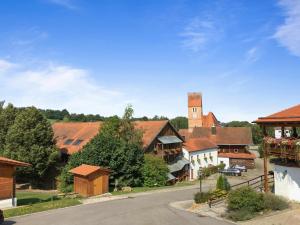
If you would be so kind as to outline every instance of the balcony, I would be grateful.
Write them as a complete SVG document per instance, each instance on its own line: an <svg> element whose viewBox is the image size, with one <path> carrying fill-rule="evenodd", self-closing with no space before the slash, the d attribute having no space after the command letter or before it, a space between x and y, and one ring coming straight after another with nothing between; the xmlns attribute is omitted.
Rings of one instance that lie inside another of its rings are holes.
<svg viewBox="0 0 300 225"><path fill-rule="evenodd" d="M300 139L290 138L275 139L275 138L268 137L264 139L265 147L265 152L270 156L274 156L282 159L286 159L300 161Z"/></svg>

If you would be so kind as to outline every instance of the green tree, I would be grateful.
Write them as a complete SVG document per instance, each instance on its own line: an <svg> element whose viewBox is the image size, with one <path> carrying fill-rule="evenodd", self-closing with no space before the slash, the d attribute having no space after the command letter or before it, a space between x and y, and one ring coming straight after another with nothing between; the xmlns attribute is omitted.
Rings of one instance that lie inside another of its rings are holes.
<svg viewBox="0 0 300 225"><path fill-rule="evenodd" d="M217 189L228 191L230 190L230 185L226 177L222 175L221 174L218 178L216 186L216 190Z"/></svg>
<svg viewBox="0 0 300 225"><path fill-rule="evenodd" d="M152 187L155 186L163 186L166 184L167 180L167 175L169 171L169 170L166 163L165 163L163 159L154 156L149 154L148 154L146 155L145 156L145 162L143 168L143 174L144 186Z"/></svg>
<svg viewBox="0 0 300 225"><path fill-rule="evenodd" d="M9 129L14 123L16 116L18 112L18 109L13 106L12 104L8 104L8 106L4 108L0 107L3 109L0 112L0 154L3 154L5 144L6 140L6 136Z"/></svg>
<svg viewBox="0 0 300 225"><path fill-rule="evenodd" d="M25 109L18 113L15 119L14 123L9 129L7 133L5 146L4 151L4 155L10 158L26 162L31 164L33 166L25 168L21 168L19 172L22 176L22 178L26 178L30 180L33 184L38 184L38 181L45 176L46 172L50 167L56 161L57 155L57 151L54 144L53 139L53 133L52 128L50 124L47 120L35 107L30 107Z"/></svg>
<svg viewBox="0 0 300 225"><path fill-rule="evenodd" d="M118 179L118 184L125 186L138 186L142 184L142 169L144 158L142 144L142 135L141 131L135 129L132 120L133 110L130 106L126 108L124 115L121 119L117 117L112 117L105 122L104 123L99 134L94 137L83 149L81 153L72 155L66 167L63 171L60 177L61 185L63 187L68 187L72 182L71 176L66 174L70 169L82 164L82 163L111 168L112 172L110 176L110 183L111 183Z"/></svg>
<svg viewBox="0 0 300 225"><path fill-rule="evenodd" d="M184 117L177 117L173 119L171 119L170 123L171 121L171 123L177 130L182 129L187 129L188 127L188 118Z"/></svg>

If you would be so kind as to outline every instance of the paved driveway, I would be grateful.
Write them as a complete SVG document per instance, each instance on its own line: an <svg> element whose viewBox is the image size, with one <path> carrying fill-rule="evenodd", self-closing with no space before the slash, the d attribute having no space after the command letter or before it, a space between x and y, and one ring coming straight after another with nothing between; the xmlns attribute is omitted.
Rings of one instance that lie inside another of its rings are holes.
<svg viewBox="0 0 300 225"><path fill-rule="evenodd" d="M43 225L122 225L193 225L206 225L230 225L228 223L207 217L200 217L194 214L172 208L168 205L171 202L191 199L197 189L193 188L194 189L167 192L150 194L127 199L83 205L62 209L60 209L14 218L4 224Z"/></svg>

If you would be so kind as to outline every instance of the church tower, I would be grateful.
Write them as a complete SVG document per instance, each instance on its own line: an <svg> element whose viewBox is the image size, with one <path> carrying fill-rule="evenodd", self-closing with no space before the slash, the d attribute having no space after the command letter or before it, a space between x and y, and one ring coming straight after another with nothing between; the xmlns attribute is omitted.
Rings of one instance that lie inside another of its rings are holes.
<svg viewBox="0 0 300 225"><path fill-rule="evenodd" d="M203 115L202 98L202 94L197 92L192 92L194 93L188 93L188 123L189 131L192 131L194 127L202 127L203 125Z"/></svg>

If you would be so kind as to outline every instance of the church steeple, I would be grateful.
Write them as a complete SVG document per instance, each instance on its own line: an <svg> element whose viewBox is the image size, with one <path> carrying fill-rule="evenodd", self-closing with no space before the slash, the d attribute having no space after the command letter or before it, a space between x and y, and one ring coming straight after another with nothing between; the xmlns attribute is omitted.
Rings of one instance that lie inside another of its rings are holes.
<svg viewBox="0 0 300 225"><path fill-rule="evenodd" d="M198 92L194 92L192 93L188 93L188 122L189 130L191 130L195 127L202 127L203 125L203 115L202 98L202 94Z"/></svg>

